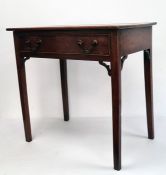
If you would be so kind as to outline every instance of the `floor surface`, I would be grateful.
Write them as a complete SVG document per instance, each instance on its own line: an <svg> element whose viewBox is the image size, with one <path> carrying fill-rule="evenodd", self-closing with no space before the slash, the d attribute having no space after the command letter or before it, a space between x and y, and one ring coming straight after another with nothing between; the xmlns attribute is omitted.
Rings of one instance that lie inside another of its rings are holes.
<svg viewBox="0 0 166 175"><path fill-rule="evenodd" d="M159 175L165 175L166 163L166 140L165 138L166 118L159 118L155 119L155 128L156 132L155 136L155 140L151 140L147 139L146 122L146 118L140 117L136 118L127 118L123 119L122 132L123 133L122 140L122 170L118 172L113 169L112 140L112 122L111 118L104 118L71 118L70 122L64 122L63 120L54 118L45 118L41 119L37 118L32 120L32 125L33 141L30 143L25 142L24 137L22 121L21 119L12 119L0 118L0 136L1 140L0 145L0 175L78 175L114 175L118 174L127 175Z"/></svg>

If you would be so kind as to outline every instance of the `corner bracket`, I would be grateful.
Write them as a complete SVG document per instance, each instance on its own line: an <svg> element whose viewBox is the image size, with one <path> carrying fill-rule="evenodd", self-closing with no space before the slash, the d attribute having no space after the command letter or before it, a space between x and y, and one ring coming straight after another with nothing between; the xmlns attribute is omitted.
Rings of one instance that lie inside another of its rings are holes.
<svg viewBox="0 0 166 175"><path fill-rule="evenodd" d="M105 67L107 71L109 76L113 75L112 74L112 69L111 69L109 64L108 66L105 62L104 64L104 61L99 61L99 64ZM128 57L128 55L124 56L121 58L121 71L122 69L125 61Z"/></svg>
<svg viewBox="0 0 166 175"><path fill-rule="evenodd" d="M26 61L30 59L30 56L25 56L27 57L23 57L23 63L25 64Z"/></svg>

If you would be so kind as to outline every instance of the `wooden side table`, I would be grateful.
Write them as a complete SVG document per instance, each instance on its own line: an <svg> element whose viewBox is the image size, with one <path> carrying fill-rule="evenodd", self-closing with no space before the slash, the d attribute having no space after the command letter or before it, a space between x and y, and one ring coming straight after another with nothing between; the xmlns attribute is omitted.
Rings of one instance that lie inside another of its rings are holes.
<svg viewBox="0 0 166 175"><path fill-rule="evenodd" d="M60 61L60 71L61 77L62 93L64 116L65 121L69 121L68 89L67 84L67 67L66 59L98 61L101 65L105 67L112 81L112 102L113 132L113 142L114 164L114 169L119 170L121 169L121 71L124 62L128 55L140 51L144 51L144 66L145 82L146 100L147 116L148 136L149 140L154 138L153 113L152 75L152 26L157 23L141 23L139 24L122 24L112 25L90 26L67 26L47 27L25 28L8 28L7 31L13 31L18 75L20 93L23 117L26 141L30 142L32 140L27 92L25 66L25 61L31 57L52 58L58 58ZM105 63L105 62L112 63L109 65Z"/></svg>

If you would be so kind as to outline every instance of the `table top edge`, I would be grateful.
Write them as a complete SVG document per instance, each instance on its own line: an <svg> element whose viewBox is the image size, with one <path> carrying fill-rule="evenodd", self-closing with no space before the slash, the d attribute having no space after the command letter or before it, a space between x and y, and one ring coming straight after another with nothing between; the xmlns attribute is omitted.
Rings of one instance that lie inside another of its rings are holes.
<svg viewBox="0 0 166 175"><path fill-rule="evenodd" d="M10 31L49 31L53 30L51 31L62 30L110 30L117 29L115 30L124 29L134 28L147 27L152 26L157 24L157 22L151 22L147 23L124 23L116 24L104 25L106 24L98 25L87 25L73 26L75 25L71 26L57 26L41 27L29 27L13 28L8 28L5 30Z"/></svg>

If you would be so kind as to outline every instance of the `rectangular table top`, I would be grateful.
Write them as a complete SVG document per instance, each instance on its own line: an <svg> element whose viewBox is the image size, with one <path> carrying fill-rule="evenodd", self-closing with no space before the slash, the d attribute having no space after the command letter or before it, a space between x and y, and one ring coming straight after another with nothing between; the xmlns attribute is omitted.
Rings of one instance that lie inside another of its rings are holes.
<svg viewBox="0 0 166 175"><path fill-rule="evenodd" d="M75 25L71 26L56 26L40 27L30 27L14 28L8 28L5 30L10 31L42 31L59 30L101 30L118 29L124 29L133 28L146 27L151 26L157 24L156 22L151 22L147 23L123 23L115 24L111 24L105 25L107 24L98 25L100 24L96 25L85 25L73 26Z"/></svg>

